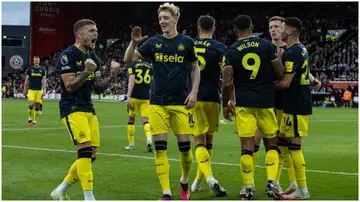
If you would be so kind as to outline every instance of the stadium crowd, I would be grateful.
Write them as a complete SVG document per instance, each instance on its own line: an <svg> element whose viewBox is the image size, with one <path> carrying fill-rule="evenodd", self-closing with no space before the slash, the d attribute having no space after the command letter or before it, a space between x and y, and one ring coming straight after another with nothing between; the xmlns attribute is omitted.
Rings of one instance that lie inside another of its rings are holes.
<svg viewBox="0 0 360 202"><path fill-rule="evenodd" d="M340 6L336 4L324 4L307 8L306 14L302 11L303 7L291 6L292 4L283 3L275 8L270 8L267 6L260 6L258 12L249 13L243 8L227 8L223 7L215 8L213 13L203 13L212 15L217 19L215 38L226 45L230 45L236 38L232 30L232 20L234 16L243 11L252 17L255 28L254 33L263 33L259 36L270 39L267 28L267 24L269 16L276 15L287 16L294 13L301 13L298 17L303 21L304 27L300 40L307 47L310 57L311 71L314 76L323 82L322 92L330 92L332 96L337 97L345 91L345 89L335 89L330 85L329 81L358 81L358 46L357 41L358 23L353 14L357 10L350 5L346 6ZM127 93L127 74L125 64L122 63L125 50L130 40L129 35L130 28L135 26L131 24L125 25L117 20L98 25L99 32L99 37L96 51L101 60L101 71L106 77L110 71L109 67L112 59L116 60L122 64L122 70L115 83L110 86L104 93L104 95L119 95ZM47 93L60 93L60 83L58 73L56 69L60 53L63 49L49 55L48 57L41 59L43 65L47 70ZM2 79L4 96L10 96L14 94L22 92L26 69L21 70L17 70ZM184 16L179 23L179 31L192 37L197 37L196 13L191 12L187 13L184 9ZM160 31L157 23L156 19L146 19L140 25L146 35L152 36ZM338 30L340 29L348 29L350 33L355 33L354 35L340 41L337 37L328 33L328 30ZM113 39L113 43L107 44L108 39ZM262 14L269 13L268 17Z"/></svg>

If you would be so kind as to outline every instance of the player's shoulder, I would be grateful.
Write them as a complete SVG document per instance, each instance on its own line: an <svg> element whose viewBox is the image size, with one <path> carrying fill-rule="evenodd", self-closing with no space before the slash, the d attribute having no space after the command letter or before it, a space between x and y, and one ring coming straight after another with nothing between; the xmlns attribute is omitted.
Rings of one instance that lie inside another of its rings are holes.
<svg viewBox="0 0 360 202"><path fill-rule="evenodd" d="M263 38L257 37L252 37L251 40L258 43L263 47L264 45L268 47L273 48L273 46L274 44L270 41Z"/></svg>
<svg viewBox="0 0 360 202"><path fill-rule="evenodd" d="M290 51L303 51L301 50L306 49L304 45L300 43L296 43L291 45L288 47L289 52Z"/></svg>
<svg viewBox="0 0 360 202"><path fill-rule="evenodd" d="M91 58L95 60L96 60L96 62L100 63L100 57L93 51L91 51L90 54Z"/></svg>
<svg viewBox="0 0 360 202"><path fill-rule="evenodd" d="M209 39L210 43L211 41L211 46L212 46L217 49L220 50L218 49L222 50L225 50L226 48L225 44L224 44L221 42L215 39Z"/></svg>
<svg viewBox="0 0 360 202"><path fill-rule="evenodd" d="M63 63L67 63L72 60L75 56L74 45L70 46L64 50L63 50L59 56L59 60L63 65Z"/></svg>
<svg viewBox="0 0 360 202"><path fill-rule="evenodd" d="M193 38L190 37L190 36L182 34L178 34L178 37L182 40L189 41L193 42L194 41Z"/></svg>

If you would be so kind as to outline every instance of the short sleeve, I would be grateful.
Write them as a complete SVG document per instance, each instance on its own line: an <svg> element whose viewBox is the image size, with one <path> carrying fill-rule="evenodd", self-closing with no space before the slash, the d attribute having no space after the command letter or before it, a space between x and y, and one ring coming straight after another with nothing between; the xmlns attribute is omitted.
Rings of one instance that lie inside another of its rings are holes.
<svg viewBox="0 0 360 202"><path fill-rule="evenodd" d="M30 76L30 67L28 67L26 71L26 75Z"/></svg>
<svg viewBox="0 0 360 202"><path fill-rule="evenodd" d="M279 59L277 55L277 47L274 48L269 41L268 45L269 43L268 48L269 46L268 50L269 49L268 53L269 52L270 61L273 62L277 60L278 59Z"/></svg>
<svg viewBox="0 0 360 202"><path fill-rule="evenodd" d="M221 65L222 63L222 59L224 55L226 48L224 44L220 43L219 44L217 51L218 49L218 60Z"/></svg>
<svg viewBox="0 0 360 202"><path fill-rule="evenodd" d="M299 60L300 57L302 57L301 53L299 54L292 50L289 51L288 50L284 57L285 69L285 74L291 74L295 73L298 69L300 69L302 64L301 63Z"/></svg>
<svg viewBox="0 0 360 202"><path fill-rule="evenodd" d="M70 73L74 73L76 72L76 68L75 67L74 62L73 62L70 54L66 52L64 52L60 55L58 63L58 68L60 72L60 75Z"/></svg>
<svg viewBox="0 0 360 202"><path fill-rule="evenodd" d="M234 50L232 49L227 49L224 54L222 58L222 67L230 66L234 66L234 59L233 61Z"/></svg>
<svg viewBox="0 0 360 202"><path fill-rule="evenodd" d="M44 67L42 74L43 72L43 76L45 76L46 78L47 74L46 69Z"/></svg>
<svg viewBox="0 0 360 202"><path fill-rule="evenodd" d="M141 55L142 59L150 58L152 53L152 38L151 38L147 40L146 40L142 45L135 50Z"/></svg>
<svg viewBox="0 0 360 202"><path fill-rule="evenodd" d="M189 40L188 45L189 43L187 50L187 60L191 63L197 62L198 60L197 56L196 58L195 50L194 41L190 38L188 38L188 42Z"/></svg>
<svg viewBox="0 0 360 202"><path fill-rule="evenodd" d="M127 65L128 76L129 75L135 74L134 73L133 63L131 63Z"/></svg>

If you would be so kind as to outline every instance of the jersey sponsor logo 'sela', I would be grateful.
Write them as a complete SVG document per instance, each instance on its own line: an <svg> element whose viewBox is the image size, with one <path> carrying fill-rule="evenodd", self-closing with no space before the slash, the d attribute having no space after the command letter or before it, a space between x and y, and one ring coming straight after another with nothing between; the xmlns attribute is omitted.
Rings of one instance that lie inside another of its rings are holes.
<svg viewBox="0 0 360 202"><path fill-rule="evenodd" d="M43 75L40 73L31 73L31 76L36 77L41 77Z"/></svg>
<svg viewBox="0 0 360 202"><path fill-rule="evenodd" d="M177 54L173 55L169 55L161 53L155 53L155 59L157 62L161 62L178 63L184 63L184 56L180 56Z"/></svg>

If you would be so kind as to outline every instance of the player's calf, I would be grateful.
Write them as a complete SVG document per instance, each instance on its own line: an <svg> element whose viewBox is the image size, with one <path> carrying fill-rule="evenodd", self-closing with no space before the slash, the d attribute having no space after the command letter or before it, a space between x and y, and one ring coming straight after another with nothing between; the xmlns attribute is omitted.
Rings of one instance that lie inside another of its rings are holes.
<svg viewBox="0 0 360 202"><path fill-rule="evenodd" d="M135 117L129 117L129 119L127 129L127 134L129 145L124 148L127 150L134 150L135 148L134 135L135 137L135 130L134 121Z"/></svg>
<svg viewBox="0 0 360 202"><path fill-rule="evenodd" d="M170 188L169 175L169 171L170 169L168 160L167 155L167 141L161 140L156 140L154 141L155 149L155 165L157 174L163 191L163 195L162 200L171 200L172 196Z"/></svg>
<svg viewBox="0 0 360 202"><path fill-rule="evenodd" d="M188 179L192 163L193 158L191 150L191 142L189 141L185 141L183 142L178 142L178 146L180 153L180 159L182 174L180 181L180 199L183 200L189 200L190 198L190 192L188 186Z"/></svg>
<svg viewBox="0 0 360 202"><path fill-rule="evenodd" d="M143 116L142 118L143 120L144 130L147 138L147 142L146 146L147 152L153 152L152 145L152 141L151 126L149 122L148 123L148 118L146 117L145 121Z"/></svg>
<svg viewBox="0 0 360 202"><path fill-rule="evenodd" d="M78 151L78 163L77 171L84 194L85 200L95 200L92 190L93 190L93 178L92 167L91 163L92 151L93 149L90 147L83 147L85 148L80 148Z"/></svg>

